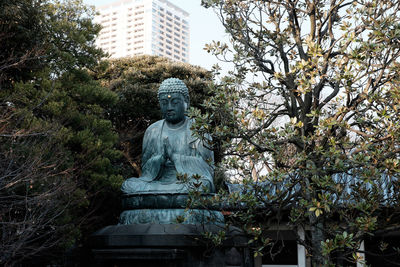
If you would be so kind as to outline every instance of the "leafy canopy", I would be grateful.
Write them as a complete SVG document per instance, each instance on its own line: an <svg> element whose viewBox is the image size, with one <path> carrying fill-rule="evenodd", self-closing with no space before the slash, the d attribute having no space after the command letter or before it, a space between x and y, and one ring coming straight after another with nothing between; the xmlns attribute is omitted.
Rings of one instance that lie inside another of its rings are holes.
<svg viewBox="0 0 400 267"><path fill-rule="evenodd" d="M232 177L239 178L247 193L231 195L232 200L246 203L247 211L235 213L234 220L259 237L261 247L269 245L268 240L263 233L272 224L279 224L284 218L292 229L311 229L310 239L299 239L313 256L314 264L334 262L333 256L342 253L348 261L357 261L356 252L363 237L379 229L398 226L399 199L396 193L399 189L400 131L400 89L399 85L400 59L400 1L352 0L289 0L281 1L235 0L202 0L204 6L215 10L230 37L231 45L215 42L204 48L223 60L234 62L235 67L227 77L221 77L221 83L213 88L215 95L203 104L210 111L197 119L199 132L210 131L215 140L221 140L226 154L224 165ZM224 114L221 124L206 128L207 123L220 114ZM385 219L379 216L389 207L393 215ZM255 232L250 229L262 229Z"/></svg>

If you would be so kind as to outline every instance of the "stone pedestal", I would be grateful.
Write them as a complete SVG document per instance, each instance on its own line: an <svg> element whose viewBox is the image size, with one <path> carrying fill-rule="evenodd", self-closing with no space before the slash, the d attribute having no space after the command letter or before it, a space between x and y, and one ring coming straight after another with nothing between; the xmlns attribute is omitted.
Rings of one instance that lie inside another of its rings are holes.
<svg viewBox="0 0 400 267"><path fill-rule="evenodd" d="M219 208L211 204L207 206L192 206L191 210L187 210L188 194L182 193L156 193L142 192L133 194L124 194L122 203L123 211L120 216L120 224L103 228L92 235L91 240L92 250L97 266L123 267L128 266L161 267L196 267L253 266L252 258L247 249L247 239L239 229L232 227L224 229L224 218ZM208 233L217 234L221 231L225 231L227 237L221 245L217 247L204 236ZM203 198L212 200L213 194L204 194Z"/></svg>
<svg viewBox="0 0 400 267"><path fill-rule="evenodd" d="M176 267L212 267L235 266L253 266L252 257L247 248L247 240L239 229L232 227L227 230L227 238L221 246L216 247L208 240L203 237L206 232L217 233L223 229L219 225L181 224L132 224L130 225L119 225L109 226L102 229L93 234L91 238L91 244L92 250L97 266L116 266L121 267L130 266L161 267L159 266Z"/></svg>

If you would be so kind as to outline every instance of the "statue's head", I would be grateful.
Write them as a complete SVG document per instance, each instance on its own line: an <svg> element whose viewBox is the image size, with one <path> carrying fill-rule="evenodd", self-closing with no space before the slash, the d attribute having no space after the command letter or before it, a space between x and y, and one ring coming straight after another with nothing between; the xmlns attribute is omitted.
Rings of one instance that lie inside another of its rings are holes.
<svg viewBox="0 0 400 267"><path fill-rule="evenodd" d="M174 78L170 78L163 81L160 86L158 92L158 97L160 104L162 114L166 121L171 123L176 124L184 120L185 116L185 112L189 106L189 93L188 89L184 83L179 79Z"/></svg>

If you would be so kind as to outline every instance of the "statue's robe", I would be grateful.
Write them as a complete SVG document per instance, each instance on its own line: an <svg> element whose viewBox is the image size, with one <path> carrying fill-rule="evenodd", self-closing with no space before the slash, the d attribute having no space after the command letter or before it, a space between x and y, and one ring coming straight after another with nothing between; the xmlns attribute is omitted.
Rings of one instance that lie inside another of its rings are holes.
<svg viewBox="0 0 400 267"><path fill-rule="evenodd" d="M192 121L186 118L185 124L177 129L169 128L164 120L160 120L149 126L145 133L143 142L142 159L142 176L138 178L129 178L123 184L121 190L127 194L146 192L163 192L182 193L187 192L187 185L178 182L175 174L187 174L190 179L194 175L201 175L200 180L203 186L207 187L209 192L214 192L213 177L213 165L214 159L213 152L204 145L203 141L193 136L190 129ZM164 159L164 138L168 138L169 145L172 145L173 154L166 163Z"/></svg>

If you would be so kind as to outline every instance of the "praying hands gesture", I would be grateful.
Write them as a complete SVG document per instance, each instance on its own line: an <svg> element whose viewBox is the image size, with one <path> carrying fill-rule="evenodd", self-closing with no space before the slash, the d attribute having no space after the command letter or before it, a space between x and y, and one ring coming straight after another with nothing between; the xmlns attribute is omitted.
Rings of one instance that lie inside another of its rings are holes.
<svg viewBox="0 0 400 267"><path fill-rule="evenodd" d="M173 149L171 145L170 144L168 137L165 137L163 140L163 153L164 163L169 159L171 161L173 161L173 156L172 158L173 153Z"/></svg>

